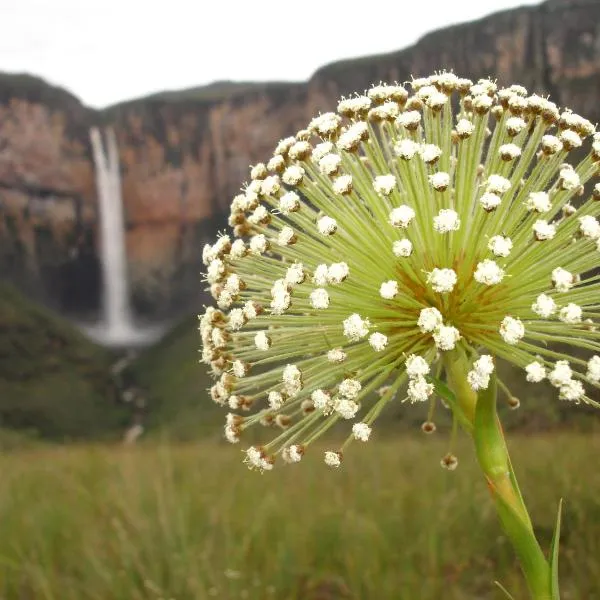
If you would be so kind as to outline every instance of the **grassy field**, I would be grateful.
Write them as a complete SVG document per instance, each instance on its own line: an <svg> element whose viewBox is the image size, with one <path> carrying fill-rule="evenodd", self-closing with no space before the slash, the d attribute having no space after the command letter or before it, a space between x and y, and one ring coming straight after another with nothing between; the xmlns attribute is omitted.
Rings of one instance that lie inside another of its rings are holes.
<svg viewBox="0 0 600 600"><path fill-rule="evenodd" d="M342 469L334 472L321 464L320 449L302 463L262 475L250 472L240 463L240 448L212 443L180 446L143 444L137 447L63 447L25 450L0 456L0 597L4 600L75 600L200 599L220 598L333 600L343 598L386 600L453 600L502 598L492 585L497 578L519 599L527 597L513 555L501 531L466 441L457 448L461 466L451 474L437 466L447 447L442 439L407 437L399 441L385 440L350 449ZM596 468L600 439L595 435L557 434L551 437L515 438L512 444L516 467L542 540L548 545L559 497L565 497L566 505L561 570L564 600L600 599L600 471Z"/></svg>

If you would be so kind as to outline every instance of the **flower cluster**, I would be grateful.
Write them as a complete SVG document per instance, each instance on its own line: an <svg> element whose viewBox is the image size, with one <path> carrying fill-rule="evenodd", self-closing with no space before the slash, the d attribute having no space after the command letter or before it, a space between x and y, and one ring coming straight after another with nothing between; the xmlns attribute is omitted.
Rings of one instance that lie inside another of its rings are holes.
<svg viewBox="0 0 600 600"><path fill-rule="evenodd" d="M234 235L223 235L203 250L207 282L219 308L209 307L200 319L202 358L217 379L210 392L214 401L230 409L225 428L226 439L236 443L246 428L256 423L282 430L267 445L248 448L245 462L261 471L271 469L278 455L287 463L300 462L308 446L338 421L350 420L349 439L368 441L372 424L385 405L401 391L409 402L432 401L431 372L440 373L444 355L460 347L474 362L467 381L475 391L487 388L496 356L518 366L529 382L549 381L564 401L592 402L586 391L600 383L600 335L594 324L600 313L599 276L592 270L600 265L600 182L600 136L590 122L517 85L501 89L491 80L470 81L445 72L412 81L412 96L403 85L381 85L339 102L337 112L322 113L295 135L279 141L270 160L251 167L250 181L232 201L229 222ZM342 453L340 449L324 454L327 465L340 466ZM565 343L590 353L564 354Z"/></svg>

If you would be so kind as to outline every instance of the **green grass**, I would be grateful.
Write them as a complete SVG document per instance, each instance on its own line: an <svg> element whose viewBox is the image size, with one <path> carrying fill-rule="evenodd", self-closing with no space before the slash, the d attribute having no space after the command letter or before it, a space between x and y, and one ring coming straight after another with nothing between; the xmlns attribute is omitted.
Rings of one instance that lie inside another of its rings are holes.
<svg viewBox="0 0 600 600"><path fill-rule="evenodd" d="M78 447L32 450L0 456L0 599L104 600L246 598L252 600L285 599L330 600L345 598L388 600L482 600L503 598L492 584L497 578L518 598L526 597L522 580L466 441L457 448L461 466L451 474L437 466L447 447L442 437L422 439L407 436L397 441L377 441L349 450L343 468L334 472L323 465L318 451L303 463L260 476L240 465L240 448L210 443L184 446ZM559 497L566 499L561 566L563 600L600 599L600 471L594 467L600 448L600 439L593 436L558 434L552 437L518 438L512 443L515 465L540 536L548 548Z"/></svg>

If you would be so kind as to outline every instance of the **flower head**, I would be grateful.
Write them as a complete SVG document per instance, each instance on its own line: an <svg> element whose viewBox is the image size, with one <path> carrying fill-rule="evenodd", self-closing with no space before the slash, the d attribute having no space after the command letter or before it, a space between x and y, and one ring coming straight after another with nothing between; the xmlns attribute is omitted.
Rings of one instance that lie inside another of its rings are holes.
<svg viewBox="0 0 600 600"><path fill-rule="evenodd" d="M347 439L366 441L381 409L402 391L409 402L428 402L434 393L432 377L444 369L445 357L461 349L473 363L467 379L474 391L487 388L497 357L518 366L531 384L547 379L563 401L590 402L586 389L600 386L600 341L595 324L600 283L592 272L600 266L600 140L588 121L516 86L500 90L488 79L475 83L444 73L412 82L413 98L403 86L379 84L361 95L340 100L336 113L325 113L313 119L301 133L278 143L272 158L251 168L249 184L233 199L229 221L234 238L224 235L203 250L208 289L218 303L201 317L202 356L217 380L210 390L214 401L233 410L257 409L256 414L228 415L224 436L236 443L251 424L276 424L283 430L272 442L246 450L246 463L259 471L271 470L278 455L287 463L298 462L316 438L337 421L350 420ZM565 342L594 354L583 359L568 356ZM329 466L341 466L342 452L330 450L323 457Z"/></svg>

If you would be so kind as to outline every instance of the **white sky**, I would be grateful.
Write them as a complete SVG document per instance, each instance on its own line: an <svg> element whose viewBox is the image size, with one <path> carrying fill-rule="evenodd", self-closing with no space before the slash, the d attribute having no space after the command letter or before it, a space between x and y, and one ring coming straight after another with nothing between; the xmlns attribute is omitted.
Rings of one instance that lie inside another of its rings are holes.
<svg viewBox="0 0 600 600"><path fill-rule="evenodd" d="M338 0L82 0L0 0L0 71L28 72L69 89L90 106L100 107L156 91L197 86L217 80L306 80L318 67L339 59L397 50L412 44L425 33L452 24L479 18L493 12L525 4L538 4L537 0L378 0L358 0L342 2Z"/></svg>

